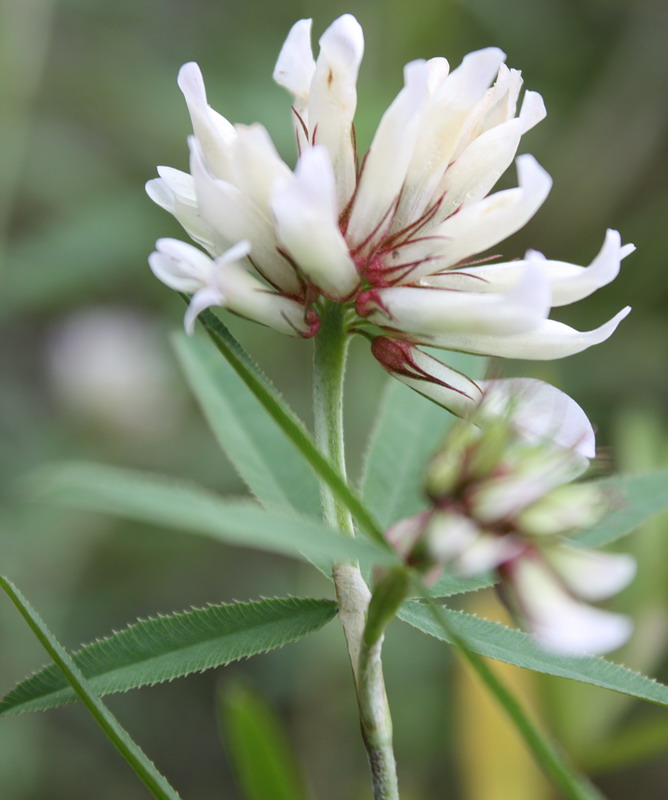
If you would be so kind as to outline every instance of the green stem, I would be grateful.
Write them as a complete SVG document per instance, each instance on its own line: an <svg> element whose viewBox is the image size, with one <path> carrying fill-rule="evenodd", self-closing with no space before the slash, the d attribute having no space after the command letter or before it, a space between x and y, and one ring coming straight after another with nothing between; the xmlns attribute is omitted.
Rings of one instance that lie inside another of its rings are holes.
<svg viewBox="0 0 668 800"><path fill-rule="evenodd" d="M338 613L346 639L355 681L363 737L368 754L375 800L399 800L395 760L392 745L392 724L384 684L381 659L382 635L370 646L363 642L366 622L366 612L372 597L357 564L341 563L335 565L333 571L339 609ZM315 338L313 403L317 445L341 475L346 477L343 426L343 390L349 334L346 330L344 312L340 305L332 303L325 305L321 314L321 329ZM351 536L355 535L352 517L346 506L325 482L321 482L321 495L324 519L332 527Z"/></svg>
<svg viewBox="0 0 668 800"><path fill-rule="evenodd" d="M179 800L178 794L129 735L90 687L86 679L67 652L55 638L37 613L14 585L5 576L0 576L0 589L4 590L21 614L35 635L79 697L96 722L119 752L128 763L156 800Z"/></svg>

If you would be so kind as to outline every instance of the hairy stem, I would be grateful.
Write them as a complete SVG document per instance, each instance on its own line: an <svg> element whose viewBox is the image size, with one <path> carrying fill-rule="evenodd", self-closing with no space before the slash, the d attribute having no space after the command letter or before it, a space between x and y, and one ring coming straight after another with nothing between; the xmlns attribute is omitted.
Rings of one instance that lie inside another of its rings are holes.
<svg viewBox="0 0 668 800"><path fill-rule="evenodd" d="M392 725L383 679L381 658L382 636L370 646L364 643L367 610L372 595L356 564L341 563L334 566L333 573L339 607L339 617L344 631L354 676L363 736L370 764L375 800L398 800L399 796L392 742ZM321 328L315 339L313 396L316 442L344 478L346 474L343 430L343 388L349 335L345 328L344 313L340 305L332 303L324 307L321 314ZM321 482L321 498L325 521L334 528L351 536L355 535L352 517L347 509L325 484Z"/></svg>

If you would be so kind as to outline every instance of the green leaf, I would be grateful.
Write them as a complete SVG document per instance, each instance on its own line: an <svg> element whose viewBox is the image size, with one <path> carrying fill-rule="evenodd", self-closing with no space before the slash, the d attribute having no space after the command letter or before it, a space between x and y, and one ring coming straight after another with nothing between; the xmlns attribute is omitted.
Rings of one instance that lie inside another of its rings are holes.
<svg viewBox="0 0 668 800"><path fill-rule="evenodd" d="M650 678L600 657L589 656L577 657L552 654L542 649L529 634L463 612L441 609L448 624L455 632L463 637L474 651L482 655L520 667L543 673L591 684L662 705L668 706L668 687ZM444 641L451 643L426 606L417 602L407 602L399 612L398 617L421 631Z"/></svg>
<svg viewBox="0 0 668 800"><path fill-rule="evenodd" d="M422 510L425 504L422 489L427 462L456 418L443 408L429 401L397 380L390 379L368 447L361 484L363 499L384 529L397 521ZM483 374L487 362L484 358L449 352L447 361L450 366L475 379ZM443 358L443 352L436 357Z"/></svg>
<svg viewBox="0 0 668 800"><path fill-rule="evenodd" d="M322 481L329 486L334 495L346 506L359 525L369 536L383 546L387 546L377 522L358 496L350 487L345 479L316 445L311 436L301 421L284 402L273 386L260 371L222 322L211 311L205 311L198 317L217 348L284 433L311 466Z"/></svg>
<svg viewBox="0 0 668 800"><path fill-rule="evenodd" d="M215 605L174 614L141 620L110 636L87 645L72 655L73 660L96 695L104 695L168 681L275 649L318 630L336 614L336 605L333 601L296 598L276 598L257 601ZM37 710L43 710L76 701L76 695L57 668L52 664L23 681L0 701L0 714L16 714Z"/></svg>
<svg viewBox="0 0 668 800"><path fill-rule="evenodd" d="M429 594L435 598L444 598L459 594L475 591L493 586L498 582L498 578L495 574L488 572L470 576L462 576L452 573L446 571L429 589Z"/></svg>
<svg viewBox="0 0 668 800"><path fill-rule="evenodd" d="M395 562L396 558L390 550L380 547L368 539L357 539L339 534L319 521L280 511L266 511L251 501L224 499L203 489L165 478L117 468L85 463L66 463L43 468L34 477L32 483L44 499L57 503L212 537L228 544L256 548L294 557L302 557L319 563L358 559L364 565Z"/></svg>
<svg viewBox="0 0 668 800"><path fill-rule="evenodd" d="M176 351L191 388L196 396L211 428L221 446L251 491L265 507L290 508L320 518L320 494L317 480L311 468L290 442L230 365L207 340L188 337L181 333L173 339Z"/></svg>
<svg viewBox="0 0 668 800"><path fill-rule="evenodd" d="M226 689L219 706L221 722L234 772L246 800L308 800L308 794L292 751L276 716L268 704L257 693L241 683L235 683Z"/></svg>
<svg viewBox="0 0 668 800"><path fill-rule="evenodd" d="M0 586L8 595L52 659L59 670L86 707L102 730L129 764L154 797L160 800L179 800L178 794L156 768L98 697L92 691L85 678L72 659L52 634L36 612L13 584L5 576L0 576Z"/></svg>
<svg viewBox="0 0 668 800"><path fill-rule="evenodd" d="M632 532L640 526L662 512L668 510L668 469L644 475L618 476L599 480L594 483L611 495L614 508L598 525L576 537L581 544L592 547L598 547L614 541Z"/></svg>

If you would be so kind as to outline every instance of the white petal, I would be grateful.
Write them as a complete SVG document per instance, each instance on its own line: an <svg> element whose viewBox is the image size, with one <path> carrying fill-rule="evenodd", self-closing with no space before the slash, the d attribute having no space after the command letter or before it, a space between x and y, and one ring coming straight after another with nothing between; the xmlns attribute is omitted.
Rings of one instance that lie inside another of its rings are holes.
<svg viewBox="0 0 668 800"><path fill-rule="evenodd" d="M187 334L191 336L194 332L195 322L200 313L206 309L215 306L223 306L225 301L224 295L214 287L210 286L205 286L193 294L185 314L184 321L184 327Z"/></svg>
<svg viewBox="0 0 668 800"><path fill-rule="evenodd" d="M619 592L629 584L636 572L636 560L628 554L613 554L587 549L562 545L545 549L545 557L573 593L585 600L594 601L606 599Z"/></svg>
<svg viewBox="0 0 668 800"><path fill-rule="evenodd" d="M519 554L525 546L524 543L510 535L499 536L495 535L484 535L479 537L475 543L461 554L455 564L456 571L463 575L475 575L495 568Z"/></svg>
<svg viewBox="0 0 668 800"><path fill-rule="evenodd" d="M511 413L513 426L518 429L531 441L550 441L562 447L573 449L585 458L593 458L595 454L595 436L593 428L583 409L568 395L550 384L534 379L511 378L478 382L485 394L481 409L483 415L504 415Z"/></svg>
<svg viewBox="0 0 668 800"><path fill-rule="evenodd" d="M182 202L196 205L197 201L194 186L194 182L190 174L180 170L165 166L158 166L157 171L160 176L170 189Z"/></svg>
<svg viewBox="0 0 668 800"><path fill-rule="evenodd" d="M191 238L211 252L215 250L215 236L210 227L201 218L194 190L194 183L192 177L186 173L166 167L159 167L158 171L161 177L147 182L146 187L147 194L157 204L173 215L183 227Z"/></svg>
<svg viewBox="0 0 668 800"><path fill-rule="evenodd" d="M159 280L171 288L183 292L192 293L197 291L207 284L213 265L212 260L194 246L177 240L164 238L156 241L156 250L149 257L149 264L152 271Z"/></svg>
<svg viewBox="0 0 668 800"><path fill-rule="evenodd" d="M522 155L517 160L518 187L499 192L475 203L467 205L436 228L433 234L443 238L442 252L444 259L443 265L453 265L464 258L484 251L510 236L526 224L546 199L552 184L551 178L532 156Z"/></svg>
<svg viewBox="0 0 668 800"><path fill-rule="evenodd" d="M513 585L523 612L533 632L544 647L554 652L565 654L600 654L616 649L628 639L633 628L628 617L600 610L574 600L558 584L546 568L534 559L521 558L513 565L512 574Z"/></svg>
<svg viewBox="0 0 668 800"><path fill-rule="evenodd" d="M266 129L257 122L249 126L241 125L236 126L237 135L232 148L234 163L234 182L262 211L268 214L271 188L275 180L291 176L290 170L280 157Z"/></svg>
<svg viewBox="0 0 668 800"><path fill-rule="evenodd" d="M363 31L357 21L351 14L345 14L333 22L320 39L320 50L310 88L308 114L310 134L315 143L322 145L329 151L336 176L338 206L341 211L351 197L355 184L355 157L352 144L352 123L357 102L356 87L357 76L364 49Z"/></svg>
<svg viewBox="0 0 668 800"><path fill-rule="evenodd" d="M237 187L230 183L214 178L204 165L197 142L191 139L191 171L194 179L200 210L202 217L218 235L221 242L221 251L239 240L247 240L251 243L254 266L270 283L288 294L301 295L302 287L291 265L278 251L278 244L271 219L260 210L255 203Z"/></svg>
<svg viewBox="0 0 668 800"><path fill-rule="evenodd" d="M440 87L446 79L449 73L449 63L444 57L433 57L427 61L428 77L428 87L430 94L434 94Z"/></svg>
<svg viewBox="0 0 668 800"><path fill-rule="evenodd" d="M216 260L216 264L221 265L240 261L250 254L251 248L250 242L246 240L242 240L234 245L218 258Z"/></svg>
<svg viewBox="0 0 668 800"><path fill-rule="evenodd" d="M480 537L481 533L478 527L468 516L454 512L436 510L432 515L424 531L424 536L430 555L434 560L443 564L461 556L463 552L472 547Z"/></svg>
<svg viewBox="0 0 668 800"><path fill-rule="evenodd" d="M375 323L421 336L437 336L443 333L498 335L504 336L533 330L549 314L549 289L538 258L533 258L519 283L506 295L495 295L402 286L369 291L360 295L356 304L357 313Z"/></svg>
<svg viewBox="0 0 668 800"><path fill-rule="evenodd" d="M217 290L225 299L225 307L231 311L287 335L311 336L317 331L318 323L317 316L312 312L308 312L301 303L271 291L239 265L238 261L248 253L248 242L241 242L216 261L214 279Z"/></svg>
<svg viewBox="0 0 668 800"><path fill-rule="evenodd" d="M543 98L538 92L532 91L526 91L524 96L522 105L518 119L522 124L522 134L525 133L545 118L546 114L546 110Z"/></svg>
<svg viewBox="0 0 668 800"><path fill-rule="evenodd" d="M458 158L474 139L491 129L512 119L515 115L517 99L522 85L521 72L507 67L504 63L500 63L495 83L476 104L469 114L465 128L453 154L453 159Z"/></svg>
<svg viewBox="0 0 668 800"><path fill-rule="evenodd" d="M476 383L461 373L448 367L444 364L407 343L383 337L377 337L372 344L372 354L390 374L419 393L459 416L467 416L476 409L482 397L482 393Z"/></svg>
<svg viewBox="0 0 668 800"><path fill-rule="evenodd" d="M207 166L216 177L228 180L232 177L230 146L236 135L233 126L222 116L209 107L201 71L196 63L191 62L182 66L178 78L178 84L185 97L195 134L198 140Z"/></svg>
<svg viewBox="0 0 668 800"><path fill-rule="evenodd" d="M578 331L564 324L551 320L546 320L530 333L500 337L457 334L444 334L423 339L420 343L452 350L506 358L518 358L536 360L551 360L569 356L580 352L609 338L623 319L630 313L631 308L627 306L611 319L596 329L585 332Z"/></svg>
<svg viewBox="0 0 668 800"><path fill-rule="evenodd" d="M412 269L405 269L399 283L412 283L421 278L438 273L498 243L523 226L538 209L547 196L551 186L551 179L531 155L522 155L516 161L519 183L517 188L501 191L465 206L437 226L426 231L423 236L387 255L384 264L385 271L389 274L395 273L402 265L413 264Z"/></svg>
<svg viewBox="0 0 668 800"><path fill-rule="evenodd" d="M496 523L515 516L524 509L535 503L555 488L578 476L586 462L580 459L572 460L568 452L551 454L546 452L544 463L535 465L531 470L516 474L512 472L492 477L478 483L469 491L468 500L472 511L483 523Z"/></svg>
<svg viewBox="0 0 668 800"><path fill-rule="evenodd" d="M278 236L299 266L312 282L330 296L339 299L348 297L359 283L359 277L345 241L339 230L334 178L329 157L324 148L314 147L304 152L291 179L277 181L273 189L271 204L276 221Z"/></svg>
<svg viewBox="0 0 668 800"><path fill-rule="evenodd" d="M292 94L298 108L304 108L308 102L310 85L315 69L315 65L310 40L312 19L302 19L293 25L279 54L273 74L273 79Z"/></svg>
<svg viewBox="0 0 668 800"><path fill-rule="evenodd" d="M366 157L346 233L350 242L358 245L363 242L370 247L392 220L391 211L399 195L414 148L421 120L421 113L428 96L428 81L435 68L429 66L429 62L416 61L405 66L404 73L404 87L383 115Z"/></svg>
<svg viewBox="0 0 668 800"><path fill-rule="evenodd" d="M517 118L497 126L477 137L447 170L439 188L439 194L445 195L441 208L444 214L448 215L464 205L478 201L485 197L512 162L518 147L522 131L521 123Z"/></svg>
<svg viewBox="0 0 668 800"><path fill-rule="evenodd" d="M636 249L632 244L622 246L619 233L608 229L601 251L587 268L561 261L545 260L544 267L550 284L553 307L567 305L589 296L599 288L613 281L619 272L621 260ZM512 262L466 267L423 279L424 285L463 290L474 290L484 292L496 292L506 290L518 280L525 262L518 260Z"/></svg>
<svg viewBox="0 0 668 800"><path fill-rule="evenodd" d="M505 55L497 48L488 48L467 55L460 66L449 74L430 100L421 119L417 142L407 173L406 182L396 216L395 229L401 229L419 218L433 201L437 200L440 194L437 190L467 122L469 113L485 91Z"/></svg>

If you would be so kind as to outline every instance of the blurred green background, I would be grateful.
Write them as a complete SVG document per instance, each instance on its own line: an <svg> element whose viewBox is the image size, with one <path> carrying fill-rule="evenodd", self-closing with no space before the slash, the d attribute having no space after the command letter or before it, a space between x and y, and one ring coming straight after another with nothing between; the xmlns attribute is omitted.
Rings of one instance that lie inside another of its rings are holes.
<svg viewBox="0 0 668 800"><path fill-rule="evenodd" d="M328 583L289 562L164 532L25 503L21 477L53 459L85 458L183 476L224 492L244 491L189 398L170 351L168 334L182 323L183 303L149 273L146 258L158 236L182 236L179 226L145 197L143 185L161 163L187 170L188 115L175 81L180 64L196 59L203 69L211 104L232 121L265 123L285 158L293 162L288 96L270 80L275 58L293 21L313 16L315 40L337 14L351 10L364 26L367 48L359 83L358 140L366 145L383 110L400 87L402 65L413 58L445 55L454 66L470 50L497 44L547 102L548 118L521 142L554 177L554 191L532 222L504 245L504 256L517 257L530 245L555 258L588 265L610 226L638 245L615 283L557 317L584 330L596 327L628 303L635 309L610 342L556 364L495 364L495 371L533 375L555 382L578 399L598 428L602 469L642 470L668 462L667 249L668 5L649 0L352 0L348 3L205 0L0 0L0 178L1 340L0 563L70 648L137 617L196 605L284 593L330 595ZM316 798L368 798L366 769L342 635L332 624L313 638L251 662L111 700L109 704L181 792L194 800L240 797L217 730L213 698L241 674L253 680L280 716ZM387 639L387 671L404 799L539 800L552 797L510 747L487 710L443 647L396 623ZM513 680L580 763L599 770L596 777L610 798L665 798L668 770L660 754L668 733L661 711L630 704L604 693L515 673ZM3 800L131 800L148 796L82 710L69 707L39 716L0 720L0 790ZM666 526L658 523L632 542L641 562L640 578L619 604L638 618L638 635L619 659L666 678ZM235 319L230 324L304 418L309 419L310 343L278 338ZM352 349L347 422L351 471L356 472L384 378L361 342ZM7 600L0 599L0 691L43 663L44 655ZM649 741L639 755L627 743L624 769L605 762L614 738L631 724Z"/></svg>

